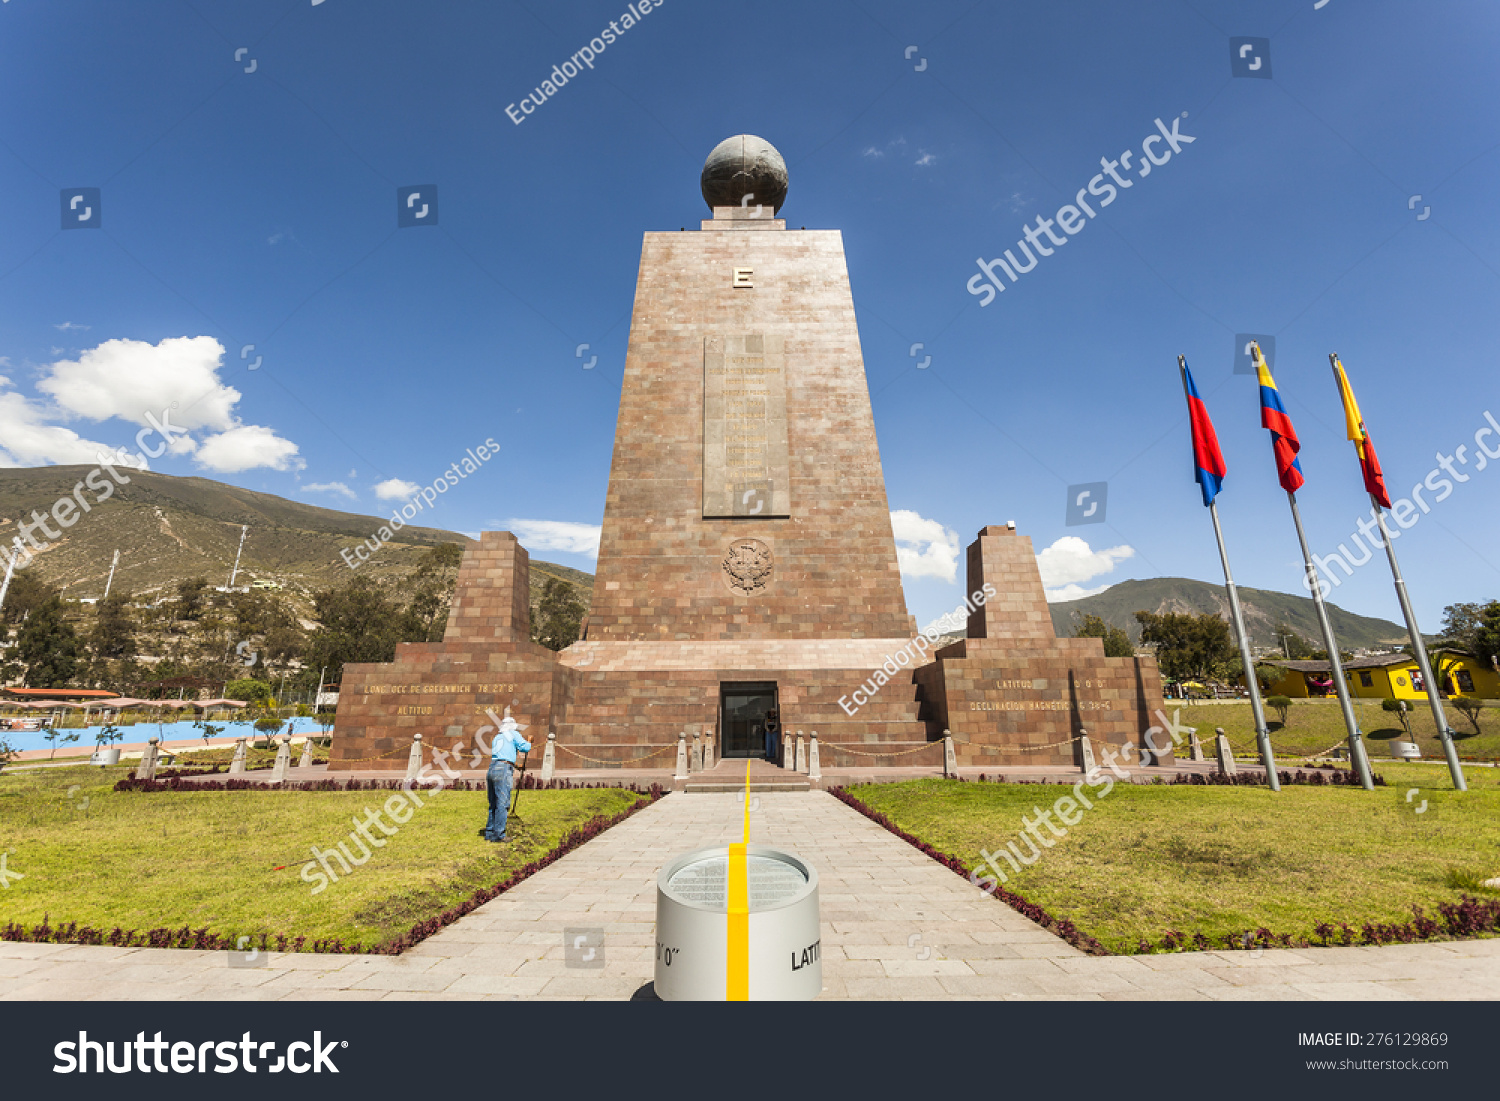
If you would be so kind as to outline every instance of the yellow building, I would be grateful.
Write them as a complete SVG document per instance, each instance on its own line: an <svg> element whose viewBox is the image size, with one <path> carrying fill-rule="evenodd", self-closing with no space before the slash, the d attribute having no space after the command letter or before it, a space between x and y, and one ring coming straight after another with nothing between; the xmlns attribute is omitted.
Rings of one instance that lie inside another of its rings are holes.
<svg viewBox="0 0 1500 1101"><path fill-rule="evenodd" d="M1344 664L1351 696L1365 698L1426 699L1426 692L1415 660L1411 655L1398 653L1354 659ZM1464 696L1489 699L1500 699L1500 674L1464 651L1440 650L1429 653L1434 669L1442 679L1444 694L1450 697ZM1284 670L1283 676L1271 685L1271 693L1296 698L1331 696L1333 691L1329 662L1316 660L1270 662Z"/></svg>

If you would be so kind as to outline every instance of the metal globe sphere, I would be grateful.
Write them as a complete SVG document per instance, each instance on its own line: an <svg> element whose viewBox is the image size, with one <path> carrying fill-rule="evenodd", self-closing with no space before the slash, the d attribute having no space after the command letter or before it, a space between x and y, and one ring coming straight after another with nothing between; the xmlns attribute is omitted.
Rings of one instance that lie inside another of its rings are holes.
<svg viewBox="0 0 1500 1101"><path fill-rule="evenodd" d="M785 201L788 183L787 168L781 155L770 143L754 135L742 134L727 139L717 145L707 158L701 176L702 194L709 207L741 205L744 200L753 205L770 206L775 213Z"/></svg>

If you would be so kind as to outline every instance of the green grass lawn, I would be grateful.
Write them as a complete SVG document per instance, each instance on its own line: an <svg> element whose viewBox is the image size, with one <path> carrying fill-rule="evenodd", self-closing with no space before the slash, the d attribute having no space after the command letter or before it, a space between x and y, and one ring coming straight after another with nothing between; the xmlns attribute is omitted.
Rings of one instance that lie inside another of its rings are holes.
<svg viewBox="0 0 1500 1101"><path fill-rule="evenodd" d="M596 815L613 816L645 797L617 789L523 792L507 845L489 844L476 835L488 813L485 792L447 791L428 796L393 837L371 830L387 843L365 863L315 895L300 874L313 846L326 850L342 841L357 856L348 836L367 809L379 810L394 791L290 792L115 793L111 787L130 770L83 767L0 773L0 849L8 852L7 869L24 875L0 892L0 923L75 922L104 929L204 928L221 935L335 937L369 947L397 936L552 850L566 833Z"/></svg>
<svg viewBox="0 0 1500 1101"><path fill-rule="evenodd" d="M1312 941L1318 924L1410 921L1414 903L1432 912L1439 902L1457 902L1463 892L1449 880L1453 868L1478 878L1500 876L1500 769L1469 768L1470 792L1455 793L1438 765L1390 764L1377 768L1389 786L1370 793L1354 788L1287 786L1278 795L1261 788L1118 785L1033 864L1016 875L1004 859L997 860L1011 878L1003 885L1099 940L1112 952L1130 952L1141 939L1158 942L1169 929L1213 939L1262 927ZM852 787L849 793L935 848L974 868L981 865L980 849L993 851L1018 838L1022 817L1070 792L1062 786L921 781Z"/></svg>
<svg viewBox="0 0 1500 1101"><path fill-rule="evenodd" d="M1305 757L1324 750L1346 737L1341 711L1336 700L1294 700L1285 727L1280 726L1274 709L1266 708L1273 748L1279 758ZM1167 700L1165 712L1169 718L1180 706L1182 723L1197 728L1206 753L1211 759L1214 728L1223 727L1237 753L1253 755L1255 743L1253 719L1249 703L1194 705L1185 701ZM1479 735L1464 715L1449 705L1446 710L1451 728L1460 735L1455 744L1461 757L1500 759L1500 708L1488 707L1481 713ZM1354 700L1357 724L1365 735L1367 751L1372 757L1388 755L1388 739L1405 737L1398 714L1382 711L1379 700ZM1409 702L1413 736L1425 758L1443 758L1429 705L1425 701Z"/></svg>

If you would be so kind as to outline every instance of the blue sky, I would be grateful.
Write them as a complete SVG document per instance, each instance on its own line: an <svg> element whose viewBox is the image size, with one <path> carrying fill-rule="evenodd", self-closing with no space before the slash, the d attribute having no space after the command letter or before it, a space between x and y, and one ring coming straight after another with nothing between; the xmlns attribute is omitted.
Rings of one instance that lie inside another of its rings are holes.
<svg viewBox="0 0 1500 1101"><path fill-rule="evenodd" d="M1492 366L1500 275L1496 37L1500 10L1479 0L1421 6L1364 0L1160 3L762 3L749 8L665 0L519 126L504 112L626 9L618 0L579 3L7 0L0 12L0 191L0 463L92 462L98 447L129 446L146 415L171 405L190 434L150 465L355 511L387 510L491 436L502 453L443 497L426 522L464 532L515 525L534 555L591 570L589 532L601 519L642 232L697 225L701 162L722 137L750 131L775 143L789 163L788 224L843 230L892 510L900 512L909 605L925 623L960 601L953 561L982 525L1013 520L1047 555L1047 579L1058 593L1089 591L1128 577L1221 578L1208 520L1194 485L1175 356L1185 353L1218 428L1230 470L1219 505L1240 582L1289 592L1301 589L1300 559L1250 377L1233 373L1237 333L1274 335L1276 379L1304 443L1302 504L1315 552L1349 542L1365 503L1326 357L1342 355L1396 496L1466 445L1468 475L1397 543L1424 628L1435 630L1445 603L1500 596L1499 470L1476 470L1474 435L1500 407ZM1135 157L1159 118L1195 140L1133 185L988 305L965 289L979 258L998 258L1129 148ZM1362 613L1399 618L1379 557L1333 590L1334 602ZM64 188L100 188L102 229L60 230ZM397 228L397 188L437 185L437 225ZM1108 482L1104 524L1066 525L1068 486ZM1230 75L1233 36L1268 38L1271 79Z"/></svg>

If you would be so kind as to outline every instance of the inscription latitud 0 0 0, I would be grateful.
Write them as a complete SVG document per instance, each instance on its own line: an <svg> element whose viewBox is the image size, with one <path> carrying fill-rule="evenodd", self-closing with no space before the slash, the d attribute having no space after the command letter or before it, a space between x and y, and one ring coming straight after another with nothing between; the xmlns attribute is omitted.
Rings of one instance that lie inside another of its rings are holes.
<svg viewBox="0 0 1500 1101"><path fill-rule="evenodd" d="M703 518L788 518L790 509L784 342L780 335L761 333L726 333L705 337L704 361Z"/></svg>

